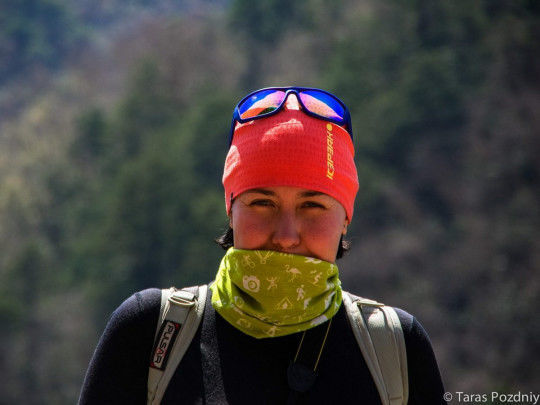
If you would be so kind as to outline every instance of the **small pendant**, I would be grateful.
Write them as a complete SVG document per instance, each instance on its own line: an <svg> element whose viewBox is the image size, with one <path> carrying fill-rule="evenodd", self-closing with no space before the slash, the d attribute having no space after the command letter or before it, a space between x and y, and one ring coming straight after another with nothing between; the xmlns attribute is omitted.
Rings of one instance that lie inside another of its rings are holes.
<svg viewBox="0 0 540 405"><path fill-rule="evenodd" d="M311 389L315 382L317 376L315 372L311 369L304 365L299 363L292 363L292 361L289 365L287 370L288 384L291 389L298 392L302 393L306 392Z"/></svg>

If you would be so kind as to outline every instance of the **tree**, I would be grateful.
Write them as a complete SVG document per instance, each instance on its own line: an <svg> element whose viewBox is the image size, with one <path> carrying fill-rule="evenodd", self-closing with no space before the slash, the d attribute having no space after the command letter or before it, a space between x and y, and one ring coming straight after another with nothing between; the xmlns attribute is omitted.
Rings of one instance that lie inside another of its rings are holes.
<svg viewBox="0 0 540 405"><path fill-rule="evenodd" d="M32 70L41 68L52 69L59 67L67 54L76 44L80 44L82 37L78 23L71 14L69 8L56 0L4 0L0 6L0 86L8 79L30 73Z"/></svg>

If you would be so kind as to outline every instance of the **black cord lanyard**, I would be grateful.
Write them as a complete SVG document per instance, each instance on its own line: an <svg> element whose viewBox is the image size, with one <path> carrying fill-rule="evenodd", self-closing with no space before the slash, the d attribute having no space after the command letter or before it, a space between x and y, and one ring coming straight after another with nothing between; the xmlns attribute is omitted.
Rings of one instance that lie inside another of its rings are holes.
<svg viewBox="0 0 540 405"><path fill-rule="evenodd" d="M288 384L290 388L290 392L287 404L290 405L295 404L298 400L300 395L310 390L313 386L317 376L316 371L324 348L331 325L333 319L330 319L326 328L327 329L315 328L303 332L294 360L289 365L287 370ZM313 363L314 352L318 355ZM316 347L320 347L317 353ZM321 335L324 331L324 336Z"/></svg>

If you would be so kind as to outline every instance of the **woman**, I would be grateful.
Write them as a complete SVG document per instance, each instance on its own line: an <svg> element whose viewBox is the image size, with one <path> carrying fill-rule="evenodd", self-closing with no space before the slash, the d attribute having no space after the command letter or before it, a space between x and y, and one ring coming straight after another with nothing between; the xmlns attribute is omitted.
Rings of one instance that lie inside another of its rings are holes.
<svg viewBox="0 0 540 405"><path fill-rule="evenodd" d="M227 250L209 291L202 321L197 332L168 385L162 403L194 404L199 403L232 404L287 403L339 403L351 401L364 404L380 404L381 400L369 368L353 332L342 302L343 296L335 262L347 247L343 239L353 215L354 200L358 189L350 120L346 107L333 95L317 89L289 88L260 90L247 96L236 107L231 128L230 145L223 176L226 208L231 228L219 241ZM114 313L99 343L87 373L79 403L142 403L146 401L148 370L160 308L161 290L151 289L137 293L124 302ZM408 369L408 404L442 404L443 386L428 336L416 319L404 311L396 310L404 337ZM304 359L316 359L316 377L301 395L290 380L291 364Z"/></svg>

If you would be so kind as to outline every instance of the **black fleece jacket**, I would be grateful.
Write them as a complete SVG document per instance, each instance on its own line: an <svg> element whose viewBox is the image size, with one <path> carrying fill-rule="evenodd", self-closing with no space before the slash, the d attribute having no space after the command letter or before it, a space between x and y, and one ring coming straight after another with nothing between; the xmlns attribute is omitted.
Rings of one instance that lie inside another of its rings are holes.
<svg viewBox="0 0 540 405"><path fill-rule="evenodd" d="M204 315L198 331L174 375L163 398L162 404L285 404L290 393L287 381L287 369L297 350L302 333L276 338L256 339L244 334L232 326L214 311L210 303L210 289ZM113 314L99 342L87 372L80 396L79 404L145 404L149 361L160 307L160 289L148 289L135 294L125 301ZM312 389L300 398L300 403L315 404L381 404L377 390L352 331L343 304L332 322L318 368L318 376ZM442 398L444 390L438 368L428 336L417 320L407 312L397 309L405 337L409 375L409 404L433 405L445 403ZM317 327L326 328L326 323Z"/></svg>

